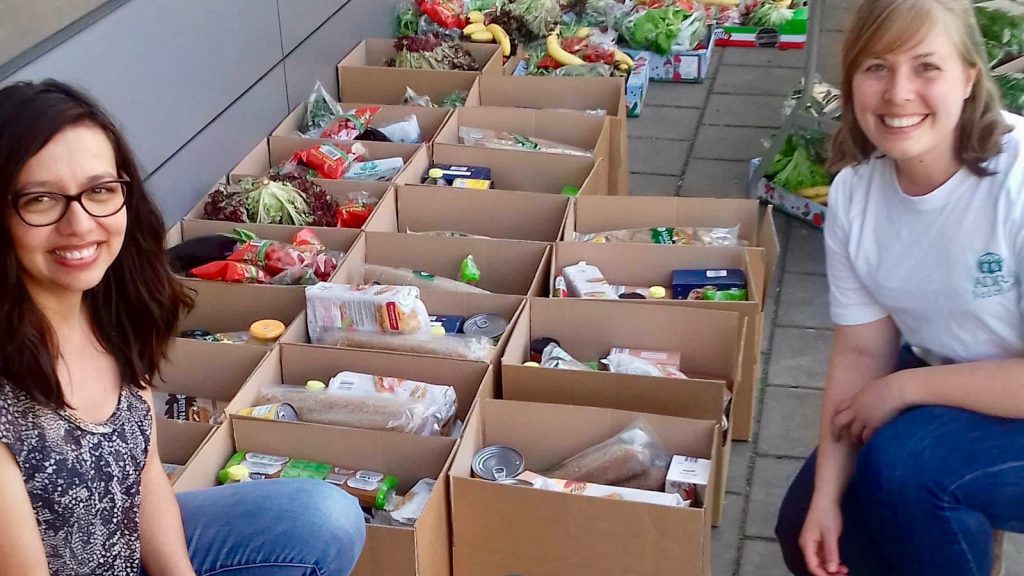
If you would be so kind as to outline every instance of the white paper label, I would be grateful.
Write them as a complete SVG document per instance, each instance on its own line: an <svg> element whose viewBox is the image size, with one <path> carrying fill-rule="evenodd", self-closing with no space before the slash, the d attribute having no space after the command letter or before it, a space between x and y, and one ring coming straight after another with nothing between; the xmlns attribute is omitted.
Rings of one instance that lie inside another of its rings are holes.
<svg viewBox="0 0 1024 576"><path fill-rule="evenodd" d="M709 278L719 278L727 276L727 270L708 270L705 275Z"/></svg>

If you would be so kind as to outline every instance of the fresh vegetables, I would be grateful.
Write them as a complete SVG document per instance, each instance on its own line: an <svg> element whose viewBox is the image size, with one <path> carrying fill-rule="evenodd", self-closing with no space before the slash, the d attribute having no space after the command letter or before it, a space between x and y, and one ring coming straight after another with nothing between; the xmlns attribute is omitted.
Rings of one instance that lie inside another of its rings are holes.
<svg viewBox="0 0 1024 576"><path fill-rule="evenodd" d="M831 176L824 167L825 153L825 138L821 134L802 131L795 131L787 135L783 147L775 157L766 172L766 177L776 185L796 194L823 204L827 204L828 187L831 181Z"/></svg>
<svg viewBox="0 0 1024 576"><path fill-rule="evenodd" d="M424 36L404 36L397 39L394 46L398 53L396 57L385 63L390 67L425 70L451 70L474 71L478 70L478 65L472 55L459 42L449 39L442 39L432 35Z"/></svg>
<svg viewBox="0 0 1024 576"><path fill-rule="evenodd" d="M327 92L318 80L313 91L307 100L307 105L305 119L305 128L304 133L314 132L322 129L335 118L341 115L342 111L339 104Z"/></svg>
<svg viewBox="0 0 1024 576"><path fill-rule="evenodd" d="M995 74L993 78L999 87L1002 96L1003 106L1007 111L1017 114L1024 114L1024 74L1018 73L1006 73L1004 74Z"/></svg>
<svg viewBox="0 0 1024 576"><path fill-rule="evenodd" d="M978 24L985 42L986 51L992 67L996 67L1020 56L1024 56L1024 14L1012 14L1003 10L979 6L975 8L975 13Z"/></svg>
<svg viewBox="0 0 1024 576"><path fill-rule="evenodd" d="M222 184L210 194L204 207L204 215L206 219L244 223L327 226L334 226L337 203L325 190L307 178L272 173L267 178L259 179L247 178L235 185Z"/></svg>
<svg viewBox="0 0 1024 576"><path fill-rule="evenodd" d="M652 51L660 55L668 55L674 49L691 50L706 37L707 31L703 10L691 13L673 6L661 8L650 9L629 17L622 22L619 31L632 48Z"/></svg>
<svg viewBox="0 0 1024 576"><path fill-rule="evenodd" d="M527 42L546 37L550 30L558 23L562 16L561 7L558 0L499 0L492 18L491 22L499 25L511 36L521 43Z"/></svg>
<svg viewBox="0 0 1024 576"><path fill-rule="evenodd" d="M768 0L763 0L750 14L745 25L763 28L778 28L793 19L794 15L794 10L790 9L788 2L784 2Z"/></svg>
<svg viewBox="0 0 1024 576"><path fill-rule="evenodd" d="M567 51L560 44L557 30L547 36L546 43L547 54L558 63L561 65L577 65L585 63L582 59Z"/></svg>
<svg viewBox="0 0 1024 576"><path fill-rule="evenodd" d="M420 14L419 10L415 3L410 1L409 3L401 7L396 14L396 35L400 37L414 35L418 34Z"/></svg>
<svg viewBox="0 0 1024 576"><path fill-rule="evenodd" d="M236 229L233 234L199 237L189 241L196 245L201 244L220 245L225 236L235 240L236 246L230 253L187 270L188 277L225 282L288 285L310 285L329 280L336 270L344 254L330 251L310 229L304 228L293 235L291 244L258 238L248 230ZM174 263L176 251L173 247L169 252L169 259Z"/></svg>

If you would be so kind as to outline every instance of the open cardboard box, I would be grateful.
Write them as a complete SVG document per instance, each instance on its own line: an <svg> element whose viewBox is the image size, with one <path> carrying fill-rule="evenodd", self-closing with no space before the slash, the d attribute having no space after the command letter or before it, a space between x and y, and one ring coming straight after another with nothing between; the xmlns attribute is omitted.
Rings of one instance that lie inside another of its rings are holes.
<svg viewBox="0 0 1024 576"><path fill-rule="evenodd" d="M278 320L288 326L305 310L305 298L303 290L264 290L258 286L217 282L189 281L187 285L194 292L194 308L179 322L178 333L189 330L204 330L214 333L244 331L253 323L260 320L271 319ZM222 346L218 343L199 342L213 346Z"/></svg>
<svg viewBox="0 0 1024 576"><path fill-rule="evenodd" d="M414 527L367 525L365 546L352 574L358 576L393 574L424 576L448 576L451 572L447 473L455 441L449 438L433 438L403 434L234 418L215 432L181 475L174 487L177 492L214 487L218 471L236 451L249 451L309 460L357 469L378 470L399 477L399 491L404 494L421 478L437 479L435 487Z"/></svg>
<svg viewBox="0 0 1024 576"><path fill-rule="evenodd" d="M162 364L154 382L154 391L181 394L218 401L227 407L268 351L265 347L214 344L188 340L177 339L172 342L167 359ZM156 433L159 455L162 463L186 466L216 428L215 424L173 420L164 417L164 406L156 405Z"/></svg>
<svg viewBox="0 0 1024 576"><path fill-rule="evenodd" d="M682 308L669 309L632 302L604 302L593 300L532 298L517 324L502 360L502 399L591 406L698 419L721 420L727 404L727 390L731 391L742 372L741 358L747 322L736 313ZM575 371L522 366L530 357L530 341L542 337L555 338L570 355L583 362L604 359L613 347L681 352L680 370L691 378L681 379L646 377L600 372ZM708 499L713 524L720 524L723 511L731 436L726 430L723 453L714 471L719 491Z"/></svg>
<svg viewBox="0 0 1024 576"><path fill-rule="evenodd" d="M491 169L493 189L552 194L561 194L565 186L579 187L579 196L603 196L608 194L608 164L602 159L554 154L502 150L438 143L434 143L433 162L439 164L485 167Z"/></svg>
<svg viewBox="0 0 1024 576"><path fill-rule="evenodd" d="M511 446L523 454L527 470L541 472L617 434L641 417L652 427L670 453L709 459L714 463L721 457L717 440L720 435L717 421L684 419L600 408L481 399L469 419L450 471L455 576L526 574L533 576L563 576L569 574L613 574L617 576L703 576L711 574L710 515L706 509L671 507L553 492L494 483L471 477L471 462L479 448L499 444ZM712 476L709 492L716 489Z"/></svg>
<svg viewBox="0 0 1024 576"><path fill-rule="evenodd" d="M749 441L753 428L754 406L760 364L765 290L765 263L767 250L759 248L730 248L640 244L560 242L555 245L551 281L567 266L584 261L599 268L606 279L612 284L636 286L662 285L670 293L668 298L660 300L637 300L644 305L686 307L737 312L747 320L747 330L743 353L743 370L734 387L733 412L733 438ZM750 300L746 302L723 302L671 300L671 271L678 269L715 269L738 268L743 270L747 279Z"/></svg>
<svg viewBox="0 0 1024 576"><path fill-rule="evenodd" d="M338 64L339 73L343 74L352 69L375 68L396 69L386 67L385 62L398 54L395 48L395 38L368 38L353 48ZM481 74L494 75L502 75L504 71L501 50L497 44L487 43L459 42L473 56L480 69L476 71L459 73L477 75Z"/></svg>
<svg viewBox="0 0 1024 576"><path fill-rule="evenodd" d="M629 173L628 164L627 113L624 80L619 78L566 78L497 76L485 75L479 79L479 106L574 110L585 112L591 110L604 110L610 128L609 195L627 195Z"/></svg>
<svg viewBox="0 0 1024 576"><path fill-rule="evenodd" d="M497 190L486 191L436 186L405 185L398 188L398 231L405 233L436 231L452 231L491 238L543 242L555 242L563 235L565 221L571 209L571 199L565 195L543 194Z"/></svg>
<svg viewBox="0 0 1024 576"><path fill-rule="evenodd" d="M606 118L590 115L582 115L576 112L553 110L536 110L506 107L471 107L455 110L437 135L434 144L463 145L459 129L466 128L488 129L522 135L532 138L538 138L591 151L593 158L609 160L610 156L609 128ZM518 151L531 152L525 149Z"/></svg>
<svg viewBox="0 0 1024 576"><path fill-rule="evenodd" d="M491 362L497 364L501 359L513 330L525 306L525 299L519 296L492 294L473 294L439 291L421 291L421 299L431 315L455 315L467 318L478 314L489 313L497 314L508 321L509 327L495 345ZM304 309L281 338L282 342L293 344L311 344L308 328L306 314ZM353 267L334 279L334 283L361 283L361 272ZM429 358L444 358L444 357L407 353L405 355Z"/></svg>
<svg viewBox="0 0 1024 576"><path fill-rule="evenodd" d="M420 129L422 144L431 142L452 111L447 108L429 108L414 106L388 105L340 102L340 108L346 112L369 106L377 106L381 109L375 114L369 124L372 127L377 128L405 120L410 116L415 116ZM272 131L271 136L298 136L305 131L305 118L307 110L307 102L303 101Z"/></svg>
<svg viewBox="0 0 1024 576"><path fill-rule="evenodd" d="M465 106L478 106L480 102L478 79L484 77L474 72L417 70L378 67L344 67L339 63L338 72L340 97L341 101L394 105L402 105L408 91L412 90L416 95L429 97L434 107L443 107L443 101L457 91L466 94Z"/></svg>

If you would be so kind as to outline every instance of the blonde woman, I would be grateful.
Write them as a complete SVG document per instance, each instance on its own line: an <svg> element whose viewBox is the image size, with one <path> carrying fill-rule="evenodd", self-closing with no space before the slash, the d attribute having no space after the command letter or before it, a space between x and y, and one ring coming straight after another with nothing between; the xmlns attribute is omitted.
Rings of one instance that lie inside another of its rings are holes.
<svg viewBox="0 0 1024 576"><path fill-rule="evenodd" d="M988 576L993 564L992 530L1024 531L1024 309L1020 284L1024 251L1024 119L1001 112L998 92L989 76L972 7L968 0L864 0L853 20L843 50L844 120L833 142L833 167L841 170L833 185L825 234L832 318L836 325L823 402L818 449L797 476L783 502L776 530L787 566L793 574L875 576L883 575Z"/></svg>

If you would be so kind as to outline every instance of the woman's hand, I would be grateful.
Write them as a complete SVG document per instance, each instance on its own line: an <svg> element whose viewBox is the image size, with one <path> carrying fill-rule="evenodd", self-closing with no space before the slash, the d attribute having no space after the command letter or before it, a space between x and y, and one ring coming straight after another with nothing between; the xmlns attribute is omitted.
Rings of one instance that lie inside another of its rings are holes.
<svg viewBox="0 0 1024 576"><path fill-rule="evenodd" d="M842 514L838 504L819 497L813 497L799 540L799 544L809 571L813 576L825 576L848 575L849 569L841 563L838 540L842 530Z"/></svg>
<svg viewBox="0 0 1024 576"><path fill-rule="evenodd" d="M854 443L865 444L877 430L910 405L903 381L909 371L902 371L875 380L864 386L854 395L839 402L831 424L832 436L838 440L846 438Z"/></svg>

